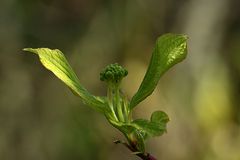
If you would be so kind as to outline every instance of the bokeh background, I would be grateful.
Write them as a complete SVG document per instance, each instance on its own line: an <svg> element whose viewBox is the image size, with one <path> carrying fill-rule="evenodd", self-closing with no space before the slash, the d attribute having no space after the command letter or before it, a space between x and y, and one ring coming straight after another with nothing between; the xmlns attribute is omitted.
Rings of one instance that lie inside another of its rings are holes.
<svg viewBox="0 0 240 160"><path fill-rule="evenodd" d="M152 96L138 106L134 111L134 117L149 118L152 112L156 110L162 110L168 113L171 119L168 125L168 134L147 141L147 150L161 160L240 160L240 26L240 0L235 0L0 0L0 160L109 160L138 159L122 146L114 144L114 140L124 138L117 130L110 126L104 117L82 104L80 100L71 93L66 86L42 66L36 56L20 51L25 47L42 47L57 48L63 51L85 87L96 95L106 95L106 87L99 79L99 73L103 67L110 63L118 62L129 70L129 76L123 80L122 88L130 99L133 96L142 80L148 65L156 38L166 32L183 33L189 36L188 45L189 53L187 59L173 68L163 76Z"/></svg>

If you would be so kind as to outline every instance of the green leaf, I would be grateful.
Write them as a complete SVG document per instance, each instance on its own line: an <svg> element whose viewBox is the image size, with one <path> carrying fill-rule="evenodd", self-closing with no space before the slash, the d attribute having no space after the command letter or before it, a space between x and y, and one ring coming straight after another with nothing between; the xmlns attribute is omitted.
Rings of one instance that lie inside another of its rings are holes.
<svg viewBox="0 0 240 160"><path fill-rule="evenodd" d="M144 153L145 151L145 146L143 132L142 134L141 130L135 129L134 130L130 135L130 139L132 139L132 143L131 145L137 149L137 153L138 152Z"/></svg>
<svg viewBox="0 0 240 160"><path fill-rule="evenodd" d="M185 35L170 34L166 34L160 37L159 37L157 41L154 49L153 52L149 66L143 80L137 92L133 97L130 103L130 108L133 109L133 108L147 97L152 94L152 93L157 85L159 80L164 73L170 68L176 64L182 61L186 57L187 53L187 36Z"/></svg>
<svg viewBox="0 0 240 160"><path fill-rule="evenodd" d="M119 126L115 127L117 128L124 134L128 141L131 147L137 152L139 152L144 153L145 151L144 134L146 134L141 131L143 130L140 130L133 125L132 124L122 123L120 124L119 122Z"/></svg>
<svg viewBox="0 0 240 160"><path fill-rule="evenodd" d="M139 119L133 121L129 123L121 123L123 122L114 123L113 125L117 128L125 135L128 140L129 144L138 151L144 153L145 149L144 139L145 140L148 138L156 136L159 136L166 132L167 123L169 120L167 114L161 111L157 111L152 114L150 122L149 120Z"/></svg>
<svg viewBox="0 0 240 160"><path fill-rule="evenodd" d="M63 53L60 50L56 49L52 50L47 48L39 48L35 49L31 48L26 48L22 50L37 54L39 56L40 60L44 67L51 71L61 80L77 95L82 99L83 103L84 103L92 107L98 111L102 112L106 112L105 111L107 107L105 107L105 100L99 97L94 96L89 93L80 83L78 78L69 64Z"/></svg>
<svg viewBox="0 0 240 160"><path fill-rule="evenodd" d="M160 123L165 123L169 122L169 118L167 114L165 112L161 111L154 111L156 112L152 113L151 118L151 122Z"/></svg>
<svg viewBox="0 0 240 160"><path fill-rule="evenodd" d="M132 124L141 132L143 136L145 140L146 139L150 137L159 136L166 132L167 131L166 129L167 123L169 120L167 114L161 111L157 111L153 113L151 117L151 121L146 120L142 119L138 119L133 121Z"/></svg>

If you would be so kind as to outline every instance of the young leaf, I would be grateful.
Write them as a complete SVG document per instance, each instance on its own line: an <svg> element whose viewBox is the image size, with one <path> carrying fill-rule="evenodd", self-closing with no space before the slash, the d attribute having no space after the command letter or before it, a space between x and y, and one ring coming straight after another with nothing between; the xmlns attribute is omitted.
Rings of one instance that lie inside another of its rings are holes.
<svg viewBox="0 0 240 160"><path fill-rule="evenodd" d="M130 108L133 109L136 105L142 101L151 94L154 90L159 80L164 73L170 68L174 65L182 61L186 57L187 53L187 46L186 42L187 40L187 36L183 35L170 34L166 34L160 37L159 37L154 48L149 67L148 68L144 78L137 92L133 97L130 103Z"/></svg>
<svg viewBox="0 0 240 160"><path fill-rule="evenodd" d="M161 111L157 111L152 114L150 122L149 120L139 119L133 121L129 123L114 123L113 125L117 128L125 135L128 140L129 144L138 151L144 153L145 147L144 140L146 140L148 138L156 136L159 136L166 132L166 129L167 123L169 120L167 114Z"/></svg>
<svg viewBox="0 0 240 160"><path fill-rule="evenodd" d="M165 123L169 122L169 118L167 114L165 112L161 111L156 111L152 113L151 118L151 122L160 123Z"/></svg>
<svg viewBox="0 0 240 160"><path fill-rule="evenodd" d="M152 114L151 119L150 121L142 119L138 119L133 121L132 123L138 130L142 131L142 136L143 134L144 139L146 139L150 137L159 136L166 132L166 125L169 120L167 114L161 111L157 111Z"/></svg>
<svg viewBox="0 0 240 160"><path fill-rule="evenodd" d="M133 125L132 124L122 123L123 124L118 124L120 125L115 128L117 128L124 134L133 150L136 152L139 152L144 153L145 151L145 146L144 139L145 133L140 130Z"/></svg>
<svg viewBox="0 0 240 160"><path fill-rule="evenodd" d="M144 153L145 151L145 146L143 134L140 130L134 129L134 131L130 134L130 138L132 143L131 146L133 146L137 149L137 153L138 152Z"/></svg>
<svg viewBox="0 0 240 160"><path fill-rule="evenodd" d="M39 56L40 60L44 67L51 71L61 80L77 95L82 99L83 103L84 103L92 107L98 111L103 112L105 111L107 107L105 107L105 100L99 97L96 97L90 94L80 83L78 78L69 64L63 53L59 50L57 49L53 50L46 48L40 48L34 49L30 48L26 48L22 50L37 54Z"/></svg>

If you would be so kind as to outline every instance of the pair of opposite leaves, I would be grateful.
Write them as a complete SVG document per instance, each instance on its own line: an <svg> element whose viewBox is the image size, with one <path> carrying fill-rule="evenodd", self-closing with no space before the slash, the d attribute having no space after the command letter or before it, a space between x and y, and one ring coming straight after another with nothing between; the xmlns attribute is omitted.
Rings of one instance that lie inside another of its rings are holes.
<svg viewBox="0 0 240 160"><path fill-rule="evenodd" d="M130 111L138 104L151 94L154 90L157 85L158 81L165 72L174 65L182 61L186 57L187 53L187 36L183 35L175 34L166 34L158 38L154 49L152 55L151 60L146 73L142 82L138 90L132 98L130 102L129 107ZM35 49L31 48L25 48L24 51L28 51L34 53L38 55L42 64L49 70L51 71L61 80L76 94L80 97L84 104L88 105L96 110L105 114L110 112L108 107L106 107L106 97L101 97L95 96L91 94L81 85L77 76L69 64L67 60L61 51L57 49L52 50L47 48L39 48ZM166 129L166 124L169 120L167 115L163 112L157 111L152 114L150 121L140 119L138 120L134 120L132 124L134 124L132 128L127 125L123 125L120 129L123 133L126 132L133 132L130 130L134 129L139 130L144 132L144 136L138 140L143 141L146 137L153 136L161 135ZM140 151L144 151L144 146L140 146L139 149Z"/></svg>

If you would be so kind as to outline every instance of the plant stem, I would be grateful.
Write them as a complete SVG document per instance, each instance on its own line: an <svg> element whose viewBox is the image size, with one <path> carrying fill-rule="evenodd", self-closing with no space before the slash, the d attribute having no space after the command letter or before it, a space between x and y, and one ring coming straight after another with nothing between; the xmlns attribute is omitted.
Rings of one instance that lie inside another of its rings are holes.
<svg viewBox="0 0 240 160"><path fill-rule="evenodd" d="M116 85L115 88L115 96L116 104L115 104L117 108L118 118L121 122L124 122L125 119L124 118L122 104L120 102L120 96L119 89L119 85Z"/></svg>
<svg viewBox="0 0 240 160"><path fill-rule="evenodd" d="M143 160L158 160L150 154L148 153L137 153L135 154ZM134 147L125 142L123 142L119 140L118 140L113 143L118 144L120 144L118 143L122 144L134 153L134 152L138 152Z"/></svg>
<svg viewBox="0 0 240 160"><path fill-rule="evenodd" d="M118 121L118 117L116 115L113 102L113 91L112 86L108 86L107 95L108 99L108 103L110 108L112 112L112 114L115 120Z"/></svg>
<svg viewBox="0 0 240 160"><path fill-rule="evenodd" d="M143 160L158 160L156 158L149 154L146 155L142 153L138 153L140 154L135 154Z"/></svg>

